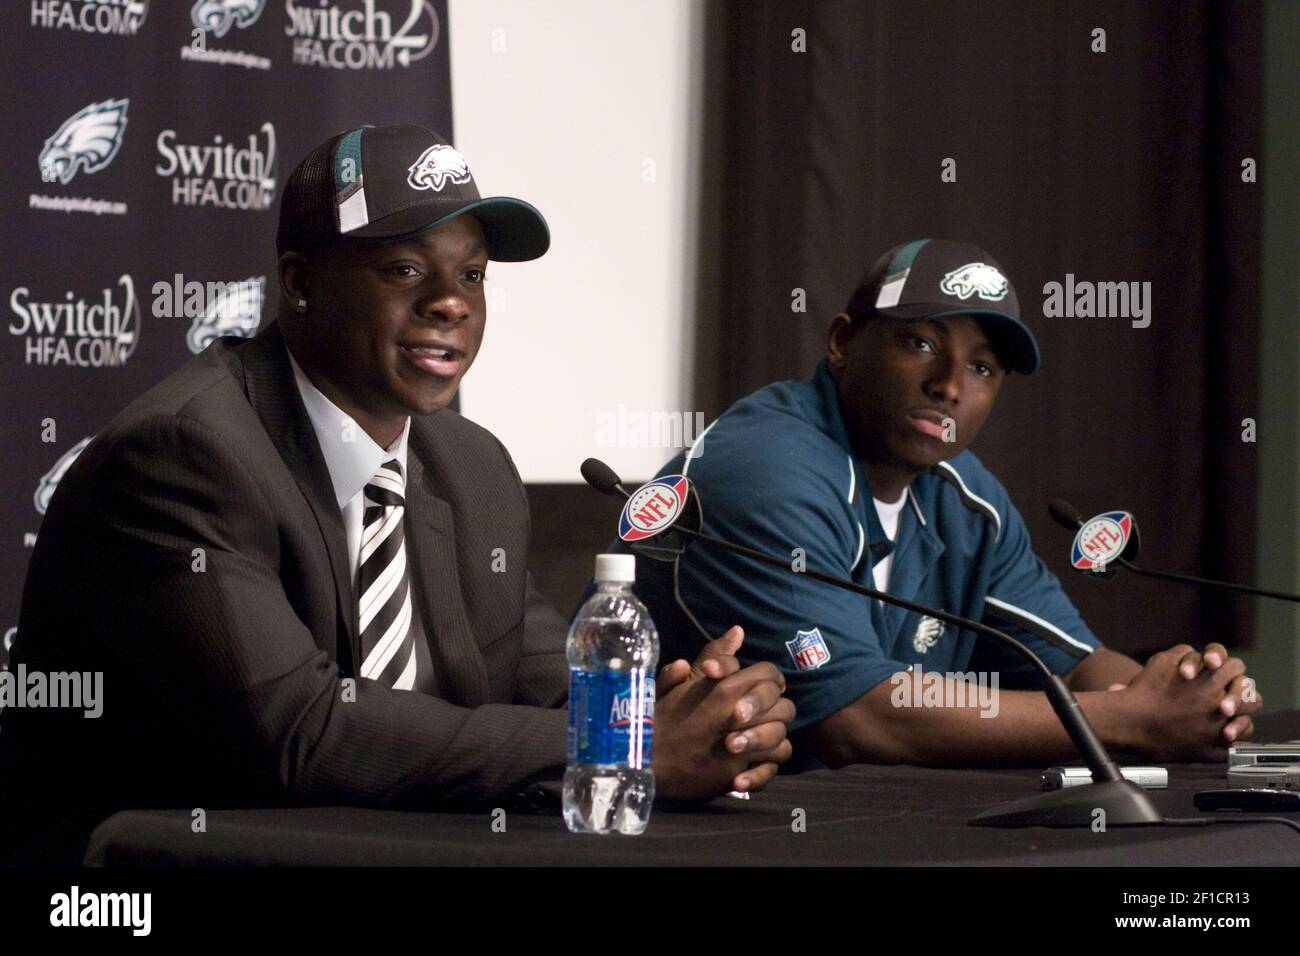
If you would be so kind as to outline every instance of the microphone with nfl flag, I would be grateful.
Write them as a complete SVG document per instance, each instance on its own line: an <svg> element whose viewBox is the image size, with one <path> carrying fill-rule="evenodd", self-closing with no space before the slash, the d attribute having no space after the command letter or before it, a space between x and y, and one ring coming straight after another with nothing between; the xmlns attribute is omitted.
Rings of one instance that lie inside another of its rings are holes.
<svg viewBox="0 0 1300 956"><path fill-rule="evenodd" d="M703 515L693 486L685 476L669 475L649 482L630 493L606 464L592 457L583 462L580 471L587 483L607 494L619 494L627 499L619 518L619 537L637 553L658 561L672 561L685 550L683 536L700 530Z"/></svg>
<svg viewBox="0 0 1300 956"><path fill-rule="evenodd" d="M671 532L682 538L702 541L809 578L926 615L1000 640L1024 655L1043 675L1045 692L1056 715L1092 773L1092 784L1049 792L994 807L970 820L970 825L1004 827L1091 827L1098 807L1104 809L1109 823L1121 826L1160 825L1163 816L1140 787L1123 778L1065 683L1031 650L1011 636L982 623L810 569L795 572L785 560L689 527L682 521L691 489L687 478L680 475L665 475L628 492L618 475L604 462L589 457L580 468L583 478L600 493L626 497L619 525L620 538L636 548L644 547L646 541ZM785 643L800 669L816 668L830 657L823 638L816 628L798 632L794 641ZM664 549L665 554L647 556L675 561L685 549L685 541Z"/></svg>
<svg viewBox="0 0 1300 956"><path fill-rule="evenodd" d="M1130 561L1136 558L1140 548L1136 524L1132 515L1124 511L1113 511L1098 515L1081 525L1074 539L1071 556L1071 566L1077 570L1088 571L1107 577L1113 576L1117 570L1109 565L1120 557Z"/></svg>
<svg viewBox="0 0 1300 956"><path fill-rule="evenodd" d="M650 482L637 489L628 499L620 516L619 535L626 542L633 543L655 536L673 526L686 505L689 482L685 476L669 475Z"/></svg>
<svg viewBox="0 0 1300 956"><path fill-rule="evenodd" d="M1300 594L1260 588L1253 586L1145 568L1134 564L1139 552L1139 537L1136 519L1130 512L1119 510L1102 513L1086 520L1071 503L1062 499L1055 499L1048 506L1049 515L1062 527L1075 532L1070 555L1071 566L1076 570L1106 578L1113 577L1117 572L1116 564L1141 576L1226 590L1300 603Z"/></svg>

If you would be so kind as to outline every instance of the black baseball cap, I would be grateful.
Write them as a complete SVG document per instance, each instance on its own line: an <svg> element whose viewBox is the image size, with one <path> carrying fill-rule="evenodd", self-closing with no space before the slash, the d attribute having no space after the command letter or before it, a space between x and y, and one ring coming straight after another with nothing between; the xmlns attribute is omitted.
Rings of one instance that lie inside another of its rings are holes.
<svg viewBox="0 0 1300 956"><path fill-rule="evenodd" d="M343 237L391 239L413 236L463 213L472 213L484 229L490 260L523 261L541 257L550 246L550 233L544 217L532 204L510 197L483 198L463 156L434 131L416 125L366 126L335 135L312 151L291 173L282 192L277 237L277 251L306 249Z"/></svg>
<svg viewBox="0 0 1300 956"><path fill-rule="evenodd" d="M935 318L957 314L968 314L976 317L997 354L1014 371L1029 375L1040 366L1040 353L1034 336L1022 321L1015 290L995 259L976 245L939 239L920 239L896 246L880 257L860 282L844 310L852 318L873 314L909 320Z"/></svg>

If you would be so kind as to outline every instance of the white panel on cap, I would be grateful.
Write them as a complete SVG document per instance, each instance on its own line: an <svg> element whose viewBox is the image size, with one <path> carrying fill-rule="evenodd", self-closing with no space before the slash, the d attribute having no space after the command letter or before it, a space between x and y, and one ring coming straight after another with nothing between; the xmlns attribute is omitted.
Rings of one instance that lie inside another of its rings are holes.
<svg viewBox="0 0 1300 956"><path fill-rule="evenodd" d="M350 196L339 205L339 221L341 233L346 233L362 227L369 223L368 212L365 197L364 188L359 188Z"/></svg>
<svg viewBox="0 0 1300 956"><path fill-rule="evenodd" d="M900 298L910 270L907 269L893 277L887 279L880 288L875 305L876 310L896 306Z"/></svg>

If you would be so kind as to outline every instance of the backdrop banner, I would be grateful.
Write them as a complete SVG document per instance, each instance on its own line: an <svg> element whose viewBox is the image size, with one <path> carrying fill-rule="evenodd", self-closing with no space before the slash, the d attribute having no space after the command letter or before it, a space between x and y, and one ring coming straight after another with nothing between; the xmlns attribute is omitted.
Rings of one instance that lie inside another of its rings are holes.
<svg viewBox="0 0 1300 956"><path fill-rule="evenodd" d="M0 476L0 669L14 637L28 557L59 478L94 435L119 409L223 334L250 335L273 316L278 298L274 241L280 191L292 168L311 148L335 133L367 123L416 122L452 136L445 0L11 0L0 10L0 45L9 121L0 198L4 205L3 256L4 335L0 338L0 394L6 464Z"/></svg>

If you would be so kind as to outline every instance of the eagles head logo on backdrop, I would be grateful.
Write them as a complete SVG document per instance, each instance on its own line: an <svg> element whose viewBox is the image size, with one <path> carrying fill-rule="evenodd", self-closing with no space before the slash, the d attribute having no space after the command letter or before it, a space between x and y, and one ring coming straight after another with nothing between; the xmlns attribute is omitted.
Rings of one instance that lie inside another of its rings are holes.
<svg viewBox="0 0 1300 956"><path fill-rule="evenodd" d="M34 502L37 512L42 515L46 514L47 509L60 481L76 459L90 442L92 437L86 437L81 440L59 458L52 468L41 478L34 496Z"/></svg>
<svg viewBox="0 0 1300 956"><path fill-rule="evenodd" d="M258 276L236 283L228 283L222 291L194 321L187 333L187 346L195 354L201 352L215 339L224 335L233 335L248 338L255 334L260 323L265 299L266 276Z"/></svg>
<svg viewBox="0 0 1300 956"><path fill-rule="evenodd" d="M469 183L471 176L466 160L458 151L448 145L436 144L425 151L408 170L408 184L416 189L430 189L441 192L447 181L457 184Z"/></svg>
<svg viewBox="0 0 1300 956"><path fill-rule="evenodd" d="M217 38L223 37L232 27L247 28L257 21L263 11L266 0L197 0L191 11L191 21L196 28L210 32Z"/></svg>
<svg viewBox="0 0 1300 956"><path fill-rule="evenodd" d="M95 173L110 165L121 146L127 122L128 98L89 104L67 119L51 137L47 139L38 160L42 181L67 183L80 171Z"/></svg>
<svg viewBox="0 0 1300 956"><path fill-rule="evenodd" d="M975 294L985 300L998 301L1005 297L1008 290L1008 281L996 267L980 262L968 264L950 272L941 280L940 287L942 292L964 300Z"/></svg>

